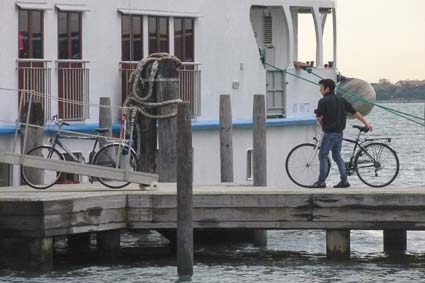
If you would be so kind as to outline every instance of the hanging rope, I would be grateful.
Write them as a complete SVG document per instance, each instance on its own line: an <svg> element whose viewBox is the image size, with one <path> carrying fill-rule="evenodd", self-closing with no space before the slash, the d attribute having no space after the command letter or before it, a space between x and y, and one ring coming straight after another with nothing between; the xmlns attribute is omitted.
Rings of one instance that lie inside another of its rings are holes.
<svg viewBox="0 0 425 283"><path fill-rule="evenodd" d="M425 127L425 118L420 117L404 112L384 106L371 101L365 98L359 96L342 87L337 87L337 91L343 95L365 103L373 105L395 115L417 124ZM282 73L284 73L302 80L307 82L318 86L319 84L316 82L303 77L292 73L287 70L289 69L283 69L265 62L264 54L260 51L260 59L263 65L270 67ZM308 67L302 67L301 69L314 76L320 79L325 79L317 74L313 72L312 68Z"/></svg>

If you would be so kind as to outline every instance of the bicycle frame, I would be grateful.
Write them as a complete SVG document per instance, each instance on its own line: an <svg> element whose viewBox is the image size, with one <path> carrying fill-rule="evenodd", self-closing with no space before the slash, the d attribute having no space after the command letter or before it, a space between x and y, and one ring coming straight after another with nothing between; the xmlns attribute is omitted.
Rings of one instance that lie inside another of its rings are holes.
<svg viewBox="0 0 425 283"><path fill-rule="evenodd" d="M101 138L97 137L96 138L92 137L83 137L64 135L61 134L60 129L54 138L49 140L49 142L53 149L56 149L56 146L60 148L67 154L68 154L72 161L80 162L84 160L85 159L81 160L74 154L73 154L71 150L62 143L60 139L66 139L85 140L94 140L94 144L92 149L89 154L89 162L87 163L91 163L91 159L93 155L96 151L97 146Z"/></svg>
<svg viewBox="0 0 425 283"><path fill-rule="evenodd" d="M357 139L343 138L343 141L348 143L355 144L351 153L349 162L345 162L348 175L352 175L352 170L354 170L354 159L358 152L362 151L376 164L375 158L365 149L365 145L373 141L384 141L387 143L391 143L391 138L370 138L359 141L362 133L360 130L358 134L356 138ZM316 157L318 152L320 148L321 141L323 137L323 131L318 138L314 136L315 149L311 158L307 164L311 164Z"/></svg>

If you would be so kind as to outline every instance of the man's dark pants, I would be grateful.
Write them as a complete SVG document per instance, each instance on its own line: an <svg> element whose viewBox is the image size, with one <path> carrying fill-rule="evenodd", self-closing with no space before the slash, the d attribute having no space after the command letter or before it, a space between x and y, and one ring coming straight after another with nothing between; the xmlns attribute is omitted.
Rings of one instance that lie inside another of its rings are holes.
<svg viewBox="0 0 425 283"><path fill-rule="evenodd" d="M338 167L340 174L340 178L343 183L347 182L347 176L346 171L345 164L341 157L341 149L343 134L341 133L325 133L322 139L320 150L319 152L320 168L319 182L324 183L327 177L328 165L327 158L331 150L332 152L332 158L336 163Z"/></svg>

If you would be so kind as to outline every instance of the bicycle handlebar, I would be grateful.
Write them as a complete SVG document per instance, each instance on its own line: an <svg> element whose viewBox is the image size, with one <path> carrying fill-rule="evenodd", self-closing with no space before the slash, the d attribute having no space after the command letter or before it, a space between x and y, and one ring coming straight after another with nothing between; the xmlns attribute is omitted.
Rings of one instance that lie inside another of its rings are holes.
<svg viewBox="0 0 425 283"><path fill-rule="evenodd" d="M58 119L58 115L57 114L52 117L52 121L60 128L64 125L66 126L70 126L70 124L66 122L63 121L63 119Z"/></svg>

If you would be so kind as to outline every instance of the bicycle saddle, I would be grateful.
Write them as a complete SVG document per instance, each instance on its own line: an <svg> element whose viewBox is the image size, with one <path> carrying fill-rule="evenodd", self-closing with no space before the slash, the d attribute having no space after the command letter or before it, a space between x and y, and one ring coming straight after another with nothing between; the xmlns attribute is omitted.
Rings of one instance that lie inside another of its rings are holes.
<svg viewBox="0 0 425 283"><path fill-rule="evenodd" d="M353 128L355 128L362 132L366 133L370 130L366 127L364 126L353 125Z"/></svg>
<svg viewBox="0 0 425 283"><path fill-rule="evenodd" d="M98 133L105 133L109 131L109 128L96 128L94 131Z"/></svg>

